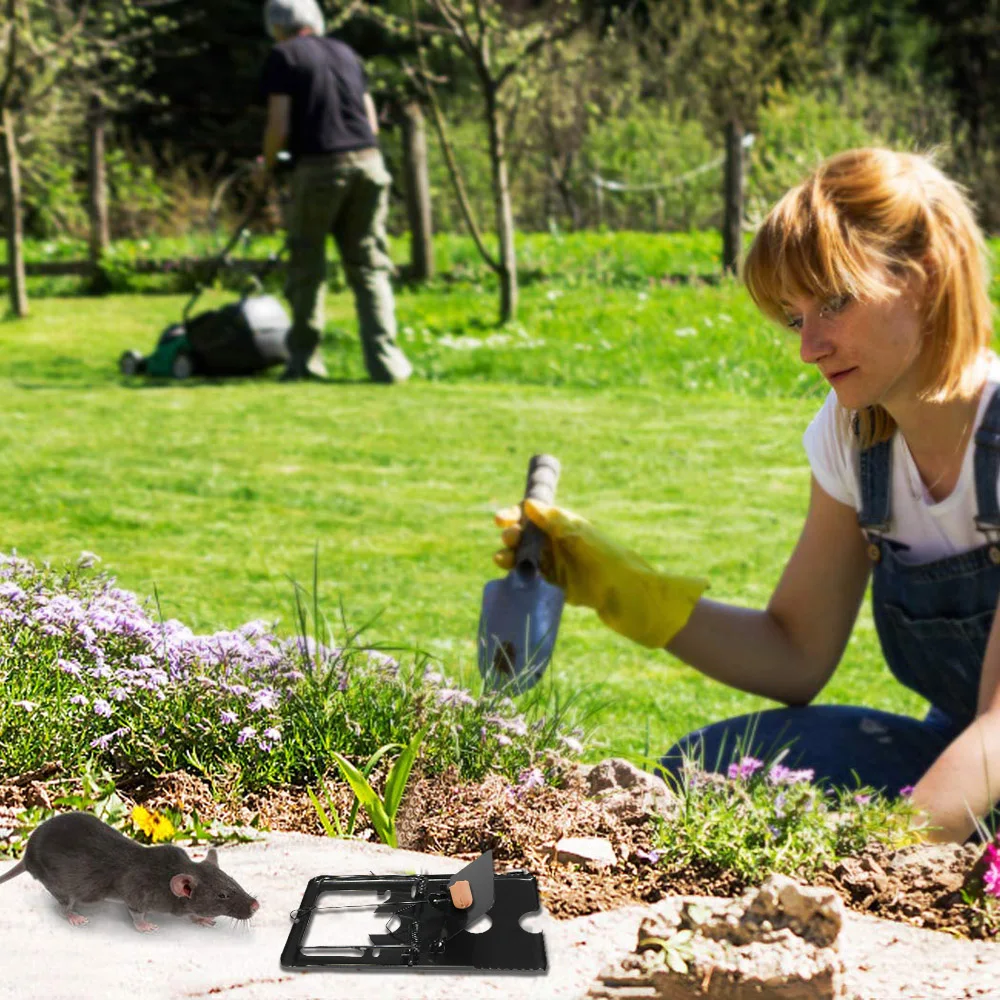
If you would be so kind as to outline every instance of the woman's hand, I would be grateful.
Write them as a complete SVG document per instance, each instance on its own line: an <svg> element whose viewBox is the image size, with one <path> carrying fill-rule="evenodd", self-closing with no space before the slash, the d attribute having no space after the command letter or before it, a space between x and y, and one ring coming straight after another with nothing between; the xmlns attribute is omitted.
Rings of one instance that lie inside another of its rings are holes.
<svg viewBox="0 0 1000 1000"><path fill-rule="evenodd" d="M540 568L545 578L563 589L567 603L592 608L609 627L636 642L651 648L662 648L684 626L708 582L699 579L669 576L657 572L639 556L598 532L588 521L569 511L527 499L523 505L524 514L546 534L548 544L543 549ZM500 510L495 516L504 547L494 555L494 561L503 569L512 569L521 535L522 505Z"/></svg>

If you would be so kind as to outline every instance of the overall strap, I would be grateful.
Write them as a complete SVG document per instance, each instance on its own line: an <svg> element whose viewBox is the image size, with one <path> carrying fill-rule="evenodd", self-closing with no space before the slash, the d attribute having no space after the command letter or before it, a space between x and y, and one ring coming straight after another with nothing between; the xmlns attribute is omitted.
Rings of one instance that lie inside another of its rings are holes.
<svg viewBox="0 0 1000 1000"><path fill-rule="evenodd" d="M889 530L891 518L891 453L893 438L886 440L861 450L859 457L859 468L860 488L862 505L858 515L858 522L863 531L871 538L871 533L883 533ZM854 422L855 435L859 435L859 424L856 416Z"/></svg>
<svg viewBox="0 0 1000 1000"><path fill-rule="evenodd" d="M1000 475L1000 385L994 389L980 426L975 435L974 467L977 508L976 527L994 540L1000 535L1000 509L997 497L997 486Z"/></svg>

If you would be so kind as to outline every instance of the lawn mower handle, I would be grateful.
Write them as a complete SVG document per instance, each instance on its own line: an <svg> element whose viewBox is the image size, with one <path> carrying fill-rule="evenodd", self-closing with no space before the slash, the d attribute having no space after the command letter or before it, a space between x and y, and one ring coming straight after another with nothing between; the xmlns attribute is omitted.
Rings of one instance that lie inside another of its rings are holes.
<svg viewBox="0 0 1000 1000"><path fill-rule="evenodd" d="M252 196L249 208L240 221L226 245L218 255L213 259L207 279L198 283L193 294L185 305L182 315L182 322L187 323L191 311L207 286L213 283L221 270L228 262L228 256L243 235L244 231L256 217L267 195L266 190L260 190ZM265 272L265 276L277 262L281 255L271 255Z"/></svg>

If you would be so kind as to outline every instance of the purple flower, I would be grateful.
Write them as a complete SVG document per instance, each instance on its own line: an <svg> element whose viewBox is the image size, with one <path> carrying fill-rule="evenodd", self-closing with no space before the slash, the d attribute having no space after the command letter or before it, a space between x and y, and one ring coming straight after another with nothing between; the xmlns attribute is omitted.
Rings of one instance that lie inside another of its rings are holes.
<svg viewBox="0 0 1000 1000"><path fill-rule="evenodd" d="M870 803L871 799L871 795L867 794L854 794L854 801L859 805L866 805Z"/></svg>
<svg viewBox="0 0 1000 1000"><path fill-rule="evenodd" d="M635 855L651 864L657 864L660 859L662 852L655 849L648 852L638 848Z"/></svg>
<svg viewBox="0 0 1000 1000"><path fill-rule="evenodd" d="M88 700L86 696L82 694L75 694L68 699L71 704L82 705L88 705Z"/></svg>
<svg viewBox="0 0 1000 1000"><path fill-rule="evenodd" d="M116 738L126 734L129 731L127 727L123 727L103 736L97 738L90 743L91 748L97 748L106 749L109 744Z"/></svg>
<svg viewBox="0 0 1000 1000"><path fill-rule="evenodd" d="M238 721L238 717L236 713L228 710L222 710L220 713L220 722L225 725L232 724Z"/></svg>
<svg viewBox="0 0 1000 1000"><path fill-rule="evenodd" d="M237 737L237 743L241 745L254 738L256 734L256 728L249 726L242 728Z"/></svg>
<svg viewBox="0 0 1000 1000"><path fill-rule="evenodd" d="M523 737L528 735L528 728L524 718L518 717L512 719L501 716L491 716L484 717L484 721L518 737Z"/></svg>
<svg viewBox="0 0 1000 1000"><path fill-rule="evenodd" d="M0 598L12 603L20 603L26 600L27 595L21 587L12 582L6 582L0 585Z"/></svg>
<svg viewBox="0 0 1000 1000"><path fill-rule="evenodd" d="M518 780L518 784L521 789L525 790L536 787L543 787L545 783L544 775L540 769L536 767L535 768L525 769L520 772Z"/></svg>
<svg viewBox="0 0 1000 1000"><path fill-rule="evenodd" d="M729 765L727 772L727 777L732 780L742 780L750 777L758 770L764 766L762 761L752 757L744 756L739 764L734 763Z"/></svg>
<svg viewBox="0 0 1000 1000"><path fill-rule="evenodd" d="M899 796L904 798L908 798L912 796L914 789L914 785L908 785L899 789Z"/></svg>
<svg viewBox="0 0 1000 1000"><path fill-rule="evenodd" d="M272 710L277 706L278 698L278 693L271 688L266 688L256 692L249 706L250 712L256 712L262 709Z"/></svg>
<svg viewBox="0 0 1000 1000"><path fill-rule="evenodd" d="M263 731L262 735L264 738L273 742L279 742L281 739L281 731L274 727L271 727Z"/></svg>
<svg viewBox="0 0 1000 1000"><path fill-rule="evenodd" d="M105 717L109 717L112 713L112 706L105 699L96 699L93 704L93 709L96 714Z"/></svg>
<svg viewBox="0 0 1000 1000"><path fill-rule="evenodd" d="M814 778L814 769L791 769L780 764L775 764L770 769L767 776L769 783L776 785L787 785L811 782Z"/></svg>
<svg viewBox="0 0 1000 1000"><path fill-rule="evenodd" d="M464 690L443 688L436 693L436 699L439 705L446 706L450 706L475 705L477 701Z"/></svg>

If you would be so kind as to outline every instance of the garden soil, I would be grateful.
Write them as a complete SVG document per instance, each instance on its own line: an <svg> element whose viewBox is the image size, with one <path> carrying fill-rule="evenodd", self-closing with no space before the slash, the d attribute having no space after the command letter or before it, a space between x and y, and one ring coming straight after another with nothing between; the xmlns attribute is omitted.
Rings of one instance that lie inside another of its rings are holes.
<svg viewBox="0 0 1000 1000"><path fill-rule="evenodd" d="M638 801L611 809L605 801L589 797L581 770L568 770L564 787L517 788L495 774L478 783L460 782L456 774L412 777L398 821L399 848L469 860L492 848L498 872L522 867L536 874L546 911L561 921L657 902L667 896L736 896L747 887L740 878L709 866L691 865L671 870L652 863L654 823ZM849 910L880 920L849 916L843 946L860 998L1000 996L1000 987L983 985L987 970L1000 983L1000 947L963 896L980 851L971 846L923 845L895 851L875 847L820 872L811 882L836 888ZM304 789L277 788L261 794L239 792L214 798L208 785L190 774L176 773L159 778L121 782L120 793L151 808L168 808L233 825L259 824L269 830L322 835L324 830ZM613 867L559 864L552 855L555 841L568 836L603 837L610 842L619 860ZM61 783L57 774L0 786L0 826L8 826L11 808L46 802ZM340 783L330 783L330 793L344 824L348 818L351 793ZM362 810L357 817L355 837L376 839ZM864 932L847 932L863 922Z"/></svg>

